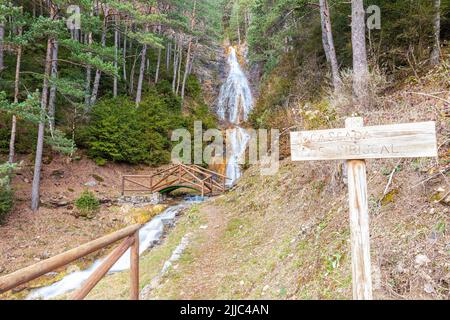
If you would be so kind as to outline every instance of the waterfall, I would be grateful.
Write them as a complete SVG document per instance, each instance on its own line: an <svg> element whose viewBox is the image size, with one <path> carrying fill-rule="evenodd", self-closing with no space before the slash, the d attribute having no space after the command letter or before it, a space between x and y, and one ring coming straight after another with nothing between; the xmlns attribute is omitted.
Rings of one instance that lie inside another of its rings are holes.
<svg viewBox="0 0 450 320"><path fill-rule="evenodd" d="M248 143L250 139L250 135L248 134L246 130L240 127L237 127L227 131L227 144L228 156L226 170L226 176L231 179L228 181L228 185L232 185L240 178L241 174L241 169L239 165L241 161L245 155L245 151Z"/></svg>
<svg viewBox="0 0 450 320"><path fill-rule="evenodd" d="M229 74L225 82L221 87L218 101L217 112L220 119L229 123L233 129L227 131L227 160L226 175L230 178L227 185L233 185L241 175L241 170L239 165L245 156L245 151L250 138L247 131L239 126L243 122L247 121L249 114L253 107L253 99L248 79L242 70L237 57L236 50L230 46L228 60L229 70Z"/></svg>

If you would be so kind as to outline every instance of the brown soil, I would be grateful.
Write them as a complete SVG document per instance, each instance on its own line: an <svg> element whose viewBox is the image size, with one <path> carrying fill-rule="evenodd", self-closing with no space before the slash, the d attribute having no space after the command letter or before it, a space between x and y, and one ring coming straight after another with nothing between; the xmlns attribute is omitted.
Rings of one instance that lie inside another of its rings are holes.
<svg viewBox="0 0 450 320"><path fill-rule="evenodd" d="M200 228L196 234L197 240L201 238L205 241L197 241L198 245L195 249L196 251L196 258L192 263L186 276L187 286L181 290L177 298L182 299L209 298L217 296L217 286L220 282L219 279L223 273L216 273L222 270L228 266L223 264L224 259L227 257L221 244L221 239L226 229L228 218L219 207L209 204L201 209L205 213L207 223L203 225L206 229Z"/></svg>
<svg viewBox="0 0 450 320"><path fill-rule="evenodd" d="M192 241L178 265L164 278L160 287L149 298L163 299L352 299L351 257L350 253L347 190L342 178L342 162L308 162L294 163L287 159L281 163L279 172L273 176L261 176L258 167L254 166L247 170L235 189L224 196L199 207L199 217L207 221L207 229L196 226L187 231L192 233ZM450 246L450 210L447 198L450 187L449 173L450 145L450 120L448 116L448 105L450 84L440 73L430 73L418 83L406 84L394 92L383 97L379 108L361 111L359 115L364 117L366 125L389 124L436 120L439 152L439 159L384 159L367 161L370 223L372 273L375 299L450 299ZM342 126L348 114L341 112L333 127ZM433 93L442 99L406 92ZM392 182L387 181L394 170Z"/></svg>
<svg viewBox="0 0 450 320"><path fill-rule="evenodd" d="M107 203L102 205L98 213L91 219L76 217L76 210L73 203L85 189L95 193L98 199L105 200L115 200L120 194L120 179L123 174L142 174L150 172L154 169L147 167L134 167L126 165L108 164L102 167L97 166L94 162L84 157L78 161L69 162L61 156L55 156L51 161L48 157L43 161L49 161L43 167L41 185L41 209L34 214L30 208L31 183L33 174L33 164L25 158L22 166L13 181L13 187L15 191L15 205L5 224L0 227L0 275L4 275L77 246L94 239L122 226L124 222L118 208ZM70 202L67 206L55 208L51 205L51 199L57 203ZM95 181L96 186L92 187L84 186L89 181Z"/></svg>

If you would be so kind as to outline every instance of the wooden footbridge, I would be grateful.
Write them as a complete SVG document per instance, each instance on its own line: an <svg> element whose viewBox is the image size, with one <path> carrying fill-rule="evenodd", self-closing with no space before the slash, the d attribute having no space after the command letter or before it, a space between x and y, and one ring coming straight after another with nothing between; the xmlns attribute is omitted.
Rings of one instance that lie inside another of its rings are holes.
<svg viewBox="0 0 450 320"><path fill-rule="evenodd" d="M173 165L168 168L151 175L124 175L122 178L122 186L121 190L123 196L127 193L151 193L158 192L164 194L178 189L185 188L197 191L203 196L218 194L226 191L226 183L227 177L214 171L206 169L197 165L189 165L180 164Z"/></svg>
<svg viewBox="0 0 450 320"><path fill-rule="evenodd" d="M82 285L71 294L69 299L78 300L84 299L89 293L123 255L130 249L130 299L139 300L139 231L145 224L135 224L80 246L7 275L0 277L0 295L6 292L75 261L99 250L104 249L117 242L122 241L102 262ZM182 188L188 188L198 190L203 195L225 192L227 177L216 172L194 165L187 166L181 164L175 165L151 175L128 175L122 177L122 195L126 192L158 192L165 193Z"/></svg>

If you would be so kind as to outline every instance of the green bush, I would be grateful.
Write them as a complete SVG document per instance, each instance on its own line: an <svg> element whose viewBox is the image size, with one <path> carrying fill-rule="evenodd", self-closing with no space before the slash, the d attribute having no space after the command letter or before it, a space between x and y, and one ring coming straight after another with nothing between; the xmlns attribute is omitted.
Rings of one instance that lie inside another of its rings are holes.
<svg viewBox="0 0 450 320"><path fill-rule="evenodd" d="M13 204L13 192L11 188L10 183L12 173L14 166L7 163L0 165L0 224L4 223L7 216L10 212L12 208Z"/></svg>
<svg viewBox="0 0 450 320"><path fill-rule="evenodd" d="M216 119L210 115L207 105L202 102L198 103L194 101L187 109L188 113L183 115L180 98L174 95L170 83L162 80L158 85L145 93L139 107L136 108L135 103L126 97L109 98L99 101L93 108L90 121L79 135L83 141L83 145L88 149L88 155L100 165L104 165L106 161L123 162L133 164L144 163L150 165L157 165L169 163L172 147L171 134L173 130L180 128L192 129L195 120L203 121L205 128L215 127Z"/></svg>
<svg viewBox="0 0 450 320"><path fill-rule="evenodd" d="M16 137L15 150L17 154L28 154L34 151L36 146L37 132L37 128L34 124L18 119L17 124L17 130ZM0 153L6 154L9 152L9 148L11 129L11 115L0 111Z"/></svg>
<svg viewBox="0 0 450 320"><path fill-rule="evenodd" d="M81 195L75 202L75 205L78 210L82 213L86 214L96 212L100 208L100 204L99 201L92 192L85 190Z"/></svg>
<svg viewBox="0 0 450 320"><path fill-rule="evenodd" d="M193 75L189 75L189 76L186 83L186 94L191 97L195 100L199 100L202 96L202 90L201 85L197 78Z"/></svg>
<svg viewBox="0 0 450 320"><path fill-rule="evenodd" d="M13 204L13 193L11 189L4 189L0 190L0 225L4 223L6 217L10 212L12 208Z"/></svg>
<svg viewBox="0 0 450 320"><path fill-rule="evenodd" d="M100 164L107 160L117 161L119 162L124 161L132 163L136 163L140 161L143 155L141 151L143 149L142 142L140 135L141 126L137 119L136 109L133 103L125 97L121 97L113 99L104 99L93 107L90 125L86 128L87 134L83 135L87 137L86 144L88 148L88 154Z"/></svg>

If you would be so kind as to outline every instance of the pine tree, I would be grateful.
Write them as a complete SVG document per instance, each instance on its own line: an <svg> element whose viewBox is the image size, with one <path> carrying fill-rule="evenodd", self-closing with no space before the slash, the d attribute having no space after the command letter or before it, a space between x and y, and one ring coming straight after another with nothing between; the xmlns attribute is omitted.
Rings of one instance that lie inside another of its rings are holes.
<svg viewBox="0 0 450 320"><path fill-rule="evenodd" d="M441 0L435 0L433 1L434 7L434 14L433 25L434 37L433 49L431 54L430 61L432 65L436 65L439 64L440 60L440 33L441 29L440 24L441 26L440 12Z"/></svg>
<svg viewBox="0 0 450 320"><path fill-rule="evenodd" d="M335 90L339 90L341 85L341 80L339 74L339 69L336 54L333 37L331 25L331 21L330 12L327 0L319 0L320 5L320 9L322 29L322 36L326 38L323 39L325 54L329 61L331 67L333 84Z"/></svg>
<svg viewBox="0 0 450 320"><path fill-rule="evenodd" d="M31 209L35 212L39 209L40 199L40 187L41 173L42 161L44 142L44 138L45 122L42 118L39 123L38 130L38 134L36 150L34 173L33 177L32 188L32 192ZM52 50L54 46L55 37L49 37L47 41L47 49L45 61L44 81L42 90L41 105L42 114L46 114L48 99L49 79L51 74ZM49 4L50 10L50 19L54 18L56 14L56 7L51 3Z"/></svg>
<svg viewBox="0 0 450 320"><path fill-rule="evenodd" d="M363 4L363 0L352 0L352 38L353 60L353 88L355 99L359 104L363 105L365 104L365 100L368 94L368 83L369 79L366 46L366 36L365 12Z"/></svg>

